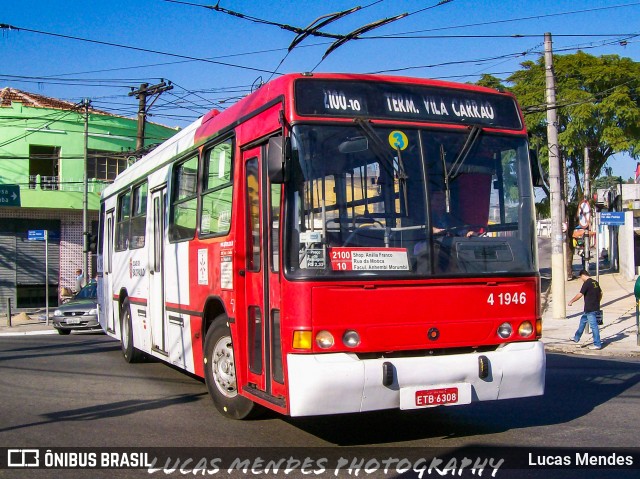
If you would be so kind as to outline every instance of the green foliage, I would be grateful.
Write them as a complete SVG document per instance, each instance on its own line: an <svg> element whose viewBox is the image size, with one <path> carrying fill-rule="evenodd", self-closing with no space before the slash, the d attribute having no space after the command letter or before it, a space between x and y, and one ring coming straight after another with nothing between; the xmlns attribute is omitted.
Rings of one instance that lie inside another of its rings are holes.
<svg viewBox="0 0 640 479"><path fill-rule="evenodd" d="M550 202L548 196L539 202L535 204L536 216L542 218L550 218L551 215L550 210Z"/></svg>
<svg viewBox="0 0 640 479"><path fill-rule="evenodd" d="M568 173L572 178L572 183L576 185L572 193L573 201L583 197L584 147L589 148L591 178L597 178L608 160L616 153L626 152L634 158L640 157L640 91L638 87L640 76L640 63L613 54L597 57L581 52L570 55L554 55L554 67L556 82L556 96L560 154L567 163ZM548 170L547 127L545 96L545 80L544 57L535 62L529 60L521 64L522 70L514 73L507 80L523 109L532 148L537 149L544 168ZM501 85L500 80L487 75L477 83L494 88Z"/></svg>
<svg viewBox="0 0 640 479"><path fill-rule="evenodd" d="M487 74L483 74L478 82L476 82L476 85L494 89L502 92L507 91L507 87L504 85L500 79L492 75Z"/></svg>
<svg viewBox="0 0 640 479"><path fill-rule="evenodd" d="M604 177L597 178L594 183L593 188L596 189L607 189L615 186L624 182L620 176L602 176Z"/></svg>

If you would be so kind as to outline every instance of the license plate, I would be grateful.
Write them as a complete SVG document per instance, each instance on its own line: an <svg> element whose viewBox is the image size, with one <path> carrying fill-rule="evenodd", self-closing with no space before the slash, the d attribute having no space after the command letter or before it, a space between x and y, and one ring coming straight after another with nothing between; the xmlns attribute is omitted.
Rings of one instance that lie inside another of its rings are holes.
<svg viewBox="0 0 640 479"><path fill-rule="evenodd" d="M67 324L80 324L80 318L67 318L66 321Z"/></svg>
<svg viewBox="0 0 640 479"><path fill-rule="evenodd" d="M447 404L457 404L459 397L459 391L457 387L450 388L445 388L424 390L416 391L415 396L415 403L416 407L422 407L435 406Z"/></svg>
<svg viewBox="0 0 640 479"><path fill-rule="evenodd" d="M419 386L400 388L400 409L415 409L442 406L447 406L467 404L471 403L471 384L467 383L456 383L452 384L440 384L429 386Z"/></svg>

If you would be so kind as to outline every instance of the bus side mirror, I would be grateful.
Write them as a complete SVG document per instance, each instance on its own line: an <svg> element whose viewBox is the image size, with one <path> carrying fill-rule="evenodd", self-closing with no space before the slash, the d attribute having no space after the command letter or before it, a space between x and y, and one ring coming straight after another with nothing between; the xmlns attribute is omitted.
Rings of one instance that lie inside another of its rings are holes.
<svg viewBox="0 0 640 479"><path fill-rule="evenodd" d="M529 156L531 168L532 178L532 182L534 187L546 187L548 188L542 168L541 164L538 157L536 150L529 150Z"/></svg>
<svg viewBox="0 0 640 479"><path fill-rule="evenodd" d="M268 144L267 159L268 176L272 184L280 184L284 183L285 177L284 173L285 167L285 161L286 143L283 149L283 136L270 137Z"/></svg>

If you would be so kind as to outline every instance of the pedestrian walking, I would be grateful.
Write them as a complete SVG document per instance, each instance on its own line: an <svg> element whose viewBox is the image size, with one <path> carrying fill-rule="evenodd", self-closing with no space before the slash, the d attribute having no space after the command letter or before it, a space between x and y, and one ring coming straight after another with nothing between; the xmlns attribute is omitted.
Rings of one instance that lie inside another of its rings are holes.
<svg viewBox="0 0 640 479"><path fill-rule="evenodd" d="M568 304L570 306L575 302L584 297L584 312L580 319L578 328L574 336L571 340L578 344L583 333L587 323L589 324L593 335L593 345L588 349L598 350L602 349L602 345L599 333L596 314L600 309L600 304L602 296L602 291L598 282L592 279L587 270L580 270L579 277L583 282L580 292L571 299Z"/></svg>

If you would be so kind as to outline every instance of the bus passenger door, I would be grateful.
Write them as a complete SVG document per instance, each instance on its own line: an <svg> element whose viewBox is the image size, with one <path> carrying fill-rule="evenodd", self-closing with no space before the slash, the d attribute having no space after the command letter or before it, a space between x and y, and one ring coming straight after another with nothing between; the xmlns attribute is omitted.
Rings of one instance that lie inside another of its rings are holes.
<svg viewBox="0 0 640 479"><path fill-rule="evenodd" d="M150 257L149 268L149 308L152 343L152 349L162 353L166 353L165 295L164 280L164 249L166 202L166 186L151 192L153 233L149 250Z"/></svg>
<svg viewBox="0 0 640 479"><path fill-rule="evenodd" d="M113 269L114 233L114 208L106 212L105 227L105 232L103 250L103 288L105 324L100 325L107 331L113 333L115 332L115 324L119 314L117 306L118 302L113 299L114 292Z"/></svg>
<svg viewBox="0 0 640 479"><path fill-rule="evenodd" d="M279 289L278 272L271 267L274 257L272 250L274 230L279 231L277 224L272 218L271 189L263 162L266 145L243 152L244 173L245 231L246 262L245 267L245 313L247 320L245 342L246 359L238 363L244 366L249 385L244 387L246 391L284 408L282 379L280 379L282 364L279 331L279 314L274 313L279 310ZM279 188L276 202L279 211ZM275 263L279 259L276 254Z"/></svg>

